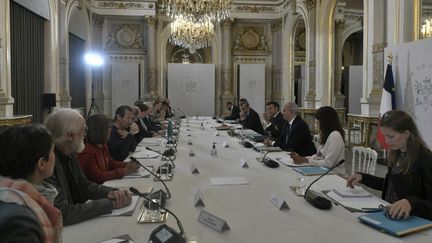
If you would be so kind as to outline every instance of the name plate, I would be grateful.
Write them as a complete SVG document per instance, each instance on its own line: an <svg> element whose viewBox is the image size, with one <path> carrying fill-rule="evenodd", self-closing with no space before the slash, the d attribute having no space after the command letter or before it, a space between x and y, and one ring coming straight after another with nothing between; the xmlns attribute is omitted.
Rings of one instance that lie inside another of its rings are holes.
<svg viewBox="0 0 432 243"><path fill-rule="evenodd" d="M215 131L214 136L220 136L220 135L217 131L216 133Z"/></svg>
<svg viewBox="0 0 432 243"><path fill-rule="evenodd" d="M284 201L286 200L281 199L280 197L277 193L273 192L272 192L270 200L278 209L289 209L289 208L288 204Z"/></svg>
<svg viewBox="0 0 432 243"><path fill-rule="evenodd" d="M224 141L222 144L223 147L225 148L229 148L230 147L227 141Z"/></svg>
<svg viewBox="0 0 432 243"><path fill-rule="evenodd" d="M195 155L194 151L191 149L189 151L189 157L194 157Z"/></svg>
<svg viewBox="0 0 432 243"><path fill-rule="evenodd" d="M244 158L241 158L240 160L240 164L241 168L249 168L248 164L247 163Z"/></svg>
<svg viewBox="0 0 432 243"><path fill-rule="evenodd" d="M198 222L199 222L216 231L220 233L225 230L230 230L230 229L226 221L207 212L203 210L201 210L201 211L198 218Z"/></svg>
<svg viewBox="0 0 432 243"><path fill-rule="evenodd" d="M196 207L205 207L204 198L203 194L200 189L198 189L195 194L194 201L195 208Z"/></svg>
<svg viewBox="0 0 432 243"><path fill-rule="evenodd" d="M199 174L199 171L196 166L195 163L192 163L191 168L191 173L194 174Z"/></svg>

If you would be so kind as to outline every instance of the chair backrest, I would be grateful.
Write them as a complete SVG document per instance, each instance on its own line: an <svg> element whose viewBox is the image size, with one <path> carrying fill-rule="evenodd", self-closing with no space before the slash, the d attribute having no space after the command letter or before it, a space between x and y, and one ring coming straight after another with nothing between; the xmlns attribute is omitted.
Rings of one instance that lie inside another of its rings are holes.
<svg viewBox="0 0 432 243"><path fill-rule="evenodd" d="M352 152L352 169L351 173L353 174L357 172L361 172L369 174L374 175L375 173L377 158L378 157L376 151L370 148L360 147L353 147Z"/></svg>

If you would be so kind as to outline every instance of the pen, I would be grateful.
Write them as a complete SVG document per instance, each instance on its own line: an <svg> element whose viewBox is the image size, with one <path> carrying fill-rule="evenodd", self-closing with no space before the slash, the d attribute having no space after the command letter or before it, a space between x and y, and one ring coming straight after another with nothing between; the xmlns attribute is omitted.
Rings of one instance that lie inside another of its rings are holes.
<svg viewBox="0 0 432 243"><path fill-rule="evenodd" d="M380 208L361 208L362 211L369 212L379 212L383 210Z"/></svg>

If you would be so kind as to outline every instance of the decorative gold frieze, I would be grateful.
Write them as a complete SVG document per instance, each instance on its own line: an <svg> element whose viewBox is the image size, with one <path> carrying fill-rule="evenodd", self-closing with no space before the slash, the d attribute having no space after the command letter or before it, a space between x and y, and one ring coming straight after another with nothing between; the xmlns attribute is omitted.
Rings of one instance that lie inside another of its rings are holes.
<svg viewBox="0 0 432 243"><path fill-rule="evenodd" d="M271 26L271 30L272 32L276 32L280 30L282 26L282 18L277 18L279 19L274 19L276 20L272 21Z"/></svg>
<svg viewBox="0 0 432 243"><path fill-rule="evenodd" d="M275 11L273 7L264 6L248 5L237 6L237 11L242 12L259 13L266 13L273 12Z"/></svg>
<svg viewBox="0 0 432 243"><path fill-rule="evenodd" d="M267 59L266 57L258 56L239 56L235 58L235 62L238 63L266 63Z"/></svg>
<svg viewBox="0 0 432 243"><path fill-rule="evenodd" d="M336 28L338 29L342 29L344 27L345 23L345 19L337 19L336 21L335 19Z"/></svg>
<svg viewBox="0 0 432 243"><path fill-rule="evenodd" d="M223 30L230 30L232 27L234 22L234 18L229 18L225 19L222 23L222 26Z"/></svg>
<svg viewBox="0 0 432 243"><path fill-rule="evenodd" d="M144 58L144 56L140 55L110 55L110 60L143 60Z"/></svg>
<svg viewBox="0 0 432 243"><path fill-rule="evenodd" d="M139 8L146 8L146 5L141 3L134 3L116 2L103 2L99 5L102 7L114 8L119 9Z"/></svg>
<svg viewBox="0 0 432 243"><path fill-rule="evenodd" d="M144 49L144 43L143 36L141 32L142 25L138 24L118 24L116 23L111 25L111 32L108 34L106 44L106 49L112 49L110 50L121 49Z"/></svg>

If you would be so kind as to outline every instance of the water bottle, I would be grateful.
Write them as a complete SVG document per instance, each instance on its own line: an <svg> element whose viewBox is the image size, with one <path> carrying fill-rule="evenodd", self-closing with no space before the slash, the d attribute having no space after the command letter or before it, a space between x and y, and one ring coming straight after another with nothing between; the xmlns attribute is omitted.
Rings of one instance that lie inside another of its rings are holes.
<svg viewBox="0 0 432 243"><path fill-rule="evenodd" d="M210 154L211 156L216 157L217 156L217 152L215 144L217 143L213 142L212 148Z"/></svg>

